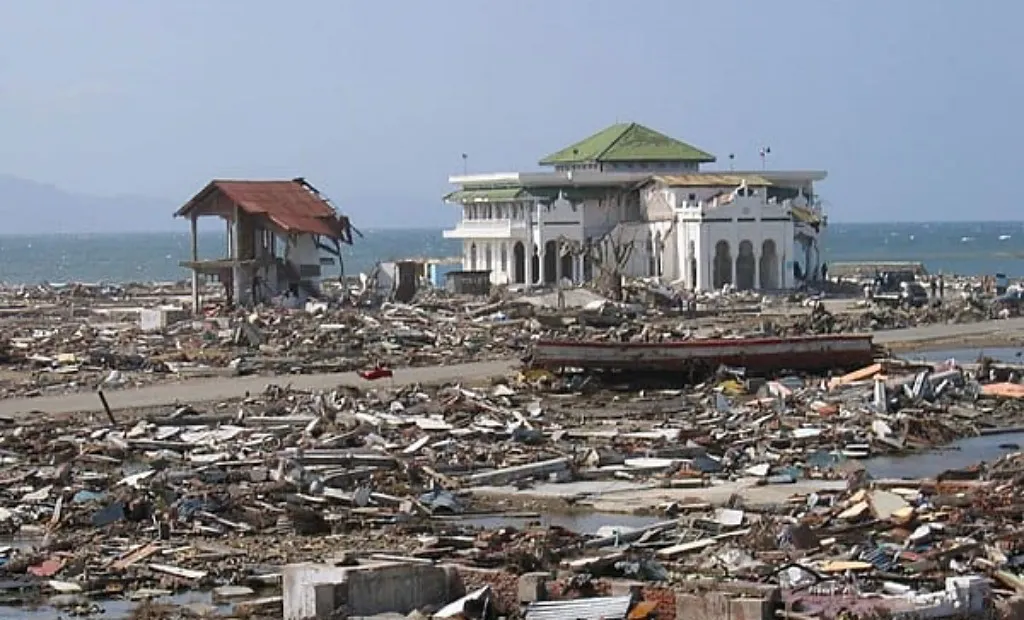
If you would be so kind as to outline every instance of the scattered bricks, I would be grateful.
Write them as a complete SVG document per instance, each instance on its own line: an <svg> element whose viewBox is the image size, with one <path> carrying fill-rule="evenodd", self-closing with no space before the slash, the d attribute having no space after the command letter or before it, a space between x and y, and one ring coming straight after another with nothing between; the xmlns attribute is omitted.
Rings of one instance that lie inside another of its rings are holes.
<svg viewBox="0 0 1024 620"><path fill-rule="evenodd" d="M540 572L526 573L518 578L518 602L522 604L546 600L547 598L547 590L546 585L551 576L549 573Z"/></svg>
<svg viewBox="0 0 1024 620"><path fill-rule="evenodd" d="M668 587L659 586L639 581L617 579L608 581L609 588L607 595L616 597L628 595L632 595L636 601L652 602L655 615L659 620L672 620L676 618L676 594L674 590Z"/></svg>
<svg viewBox="0 0 1024 620"><path fill-rule="evenodd" d="M654 615L659 620L675 620L684 616L677 616L677 604L676 593L672 588L657 586L649 586L642 587L640 593L643 600L654 604Z"/></svg>
<svg viewBox="0 0 1024 620"><path fill-rule="evenodd" d="M500 614L508 614L519 610L519 579L514 573L496 569L484 569L458 565L457 570L461 581L467 592L472 592L484 586L490 586L495 609Z"/></svg>
<svg viewBox="0 0 1024 620"><path fill-rule="evenodd" d="M557 600L562 598L566 582L565 578L560 578L548 582L546 585L547 599L550 600Z"/></svg>
<svg viewBox="0 0 1024 620"><path fill-rule="evenodd" d="M601 580L595 579L590 581L586 592L581 592L570 587L570 577L563 577L549 582L547 586L548 600L570 600L582 598L606 596L611 596L612 585L616 580Z"/></svg>

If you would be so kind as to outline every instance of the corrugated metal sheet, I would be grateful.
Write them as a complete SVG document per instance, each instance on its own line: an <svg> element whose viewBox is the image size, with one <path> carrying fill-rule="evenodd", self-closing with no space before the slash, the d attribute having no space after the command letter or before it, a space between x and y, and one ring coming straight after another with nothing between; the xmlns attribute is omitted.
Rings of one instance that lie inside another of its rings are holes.
<svg viewBox="0 0 1024 620"><path fill-rule="evenodd" d="M270 181L227 180L215 180L210 183L190 201L177 212L178 217L184 215L203 202L214 192L219 192L248 214L265 216L276 225L287 232L296 232L318 234L333 237L344 237L348 226L347 218L338 215L328 201L316 193L303 180Z"/></svg>
<svg viewBox="0 0 1024 620"><path fill-rule="evenodd" d="M809 224L818 224L822 222L822 215L808 208L804 207L795 206L791 208L793 216L796 221Z"/></svg>
<svg viewBox="0 0 1024 620"><path fill-rule="evenodd" d="M569 201L578 202L591 198L599 198L605 196L606 188L602 187L577 187L567 182L565 186L536 187L525 188L521 187L495 187L489 188L469 187L454 191L444 196L443 201L450 203L487 203L532 200L547 201L557 199L560 195Z"/></svg>
<svg viewBox="0 0 1024 620"><path fill-rule="evenodd" d="M316 195L301 183L294 181L214 181L213 185L248 213L265 215L278 226L289 232L302 232L334 236L337 232L331 221L336 219L335 210L321 197Z"/></svg>
<svg viewBox="0 0 1024 620"><path fill-rule="evenodd" d="M625 619L630 609L631 597L627 595L619 597L603 597L562 601L535 602L530 604L526 612L526 620L608 620Z"/></svg>
<svg viewBox="0 0 1024 620"><path fill-rule="evenodd" d="M704 173L700 174L666 175L653 177L655 180L670 187L731 187L738 186L746 180L747 186L771 186L772 182L760 175L746 175L712 174Z"/></svg>
<svg viewBox="0 0 1024 620"><path fill-rule="evenodd" d="M499 188L488 188L466 189L458 190L445 196L444 201L452 203L475 203L506 202L517 200L525 194L523 187L503 187Z"/></svg>
<svg viewBox="0 0 1024 620"><path fill-rule="evenodd" d="M864 551L860 554L859 559L870 563L878 569L882 571L888 571L893 569L896 564L895 551L878 547L873 549Z"/></svg>

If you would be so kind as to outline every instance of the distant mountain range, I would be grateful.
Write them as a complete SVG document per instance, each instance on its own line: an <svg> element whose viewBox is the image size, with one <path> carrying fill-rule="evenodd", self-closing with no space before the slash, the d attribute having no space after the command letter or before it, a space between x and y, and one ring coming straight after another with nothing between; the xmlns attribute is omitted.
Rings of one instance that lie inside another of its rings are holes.
<svg viewBox="0 0 1024 620"><path fill-rule="evenodd" d="M173 220L172 214L190 197L184 195L177 201L130 195L98 196L67 191L53 185L7 175L0 174L0 235L9 234L188 231L186 223ZM457 217L456 211L436 200L424 205L424 201L413 198L393 196L352 197L348 198L331 196L334 203L343 213L349 214L357 228L394 228L431 227L453 222Z"/></svg>
<svg viewBox="0 0 1024 620"><path fill-rule="evenodd" d="M0 174L0 234L15 234L61 232L83 233L88 232L122 232L174 230L173 212L179 206L168 201L145 197L123 195L117 196L98 196L69 192L52 185Z"/></svg>

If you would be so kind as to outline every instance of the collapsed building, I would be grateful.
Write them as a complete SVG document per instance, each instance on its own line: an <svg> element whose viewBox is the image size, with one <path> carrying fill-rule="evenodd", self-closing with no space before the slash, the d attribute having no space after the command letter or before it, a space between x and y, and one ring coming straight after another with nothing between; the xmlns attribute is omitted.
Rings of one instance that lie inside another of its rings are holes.
<svg viewBox="0 0 1024 620"><path fill-rule="evenodd" d="M190 259L180 264L192 271L192 302L194 310L200 308L200 279L205 278L223 283L228 302L249 305L269 301L282 295L298 301L318 293L325 267L337 265L339 278L344 275L341 253L342 244L351 245L353 229L348 218L338 213L328 198L303 178L290 180L213 180L174 214L190 220L191 242ZM200 260L198 253L198 220L202 217L218 217L226 223L226 256Z"/></svg>

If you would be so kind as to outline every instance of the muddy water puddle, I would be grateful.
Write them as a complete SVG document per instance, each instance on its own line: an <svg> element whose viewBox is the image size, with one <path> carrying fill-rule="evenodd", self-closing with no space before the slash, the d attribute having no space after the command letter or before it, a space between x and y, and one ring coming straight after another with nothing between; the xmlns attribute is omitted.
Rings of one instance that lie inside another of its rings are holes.
<svg viewBox="0 0 1024 620"><path fill-rule="evenodd" d="M531 526L549 527L556 526L584 534L594 534L603 528L612 528L639 529L664 521L664 517L609 513L577 512L579 513L500 514L470 515L444 520L453 524L488 529L498 529L504 527L514 527L520 529Z"/></svg>
<svg viewBox="0 0 1024 620"><path fill-rule="evenodd" d="M35 607L19 606L0 606L0 618L7 620L48 620L73 617L66 605L76 600L67 596L43 598L43 603ZM173 606L179 608L189 608L198 613L216 612L222 615L231 612L231 605L213 605L211 594L206 592L188 592L180 594L152 599L153 603ZM90 617L103 618L109 620L121 620L131 618L133 613L141 603L123 600L109 600L105 601L93 601L102 608L103 612ZM79 596L78 600L85 605L91 603L87 598ZM60 605L53 606L47 602Z"/></svg>

